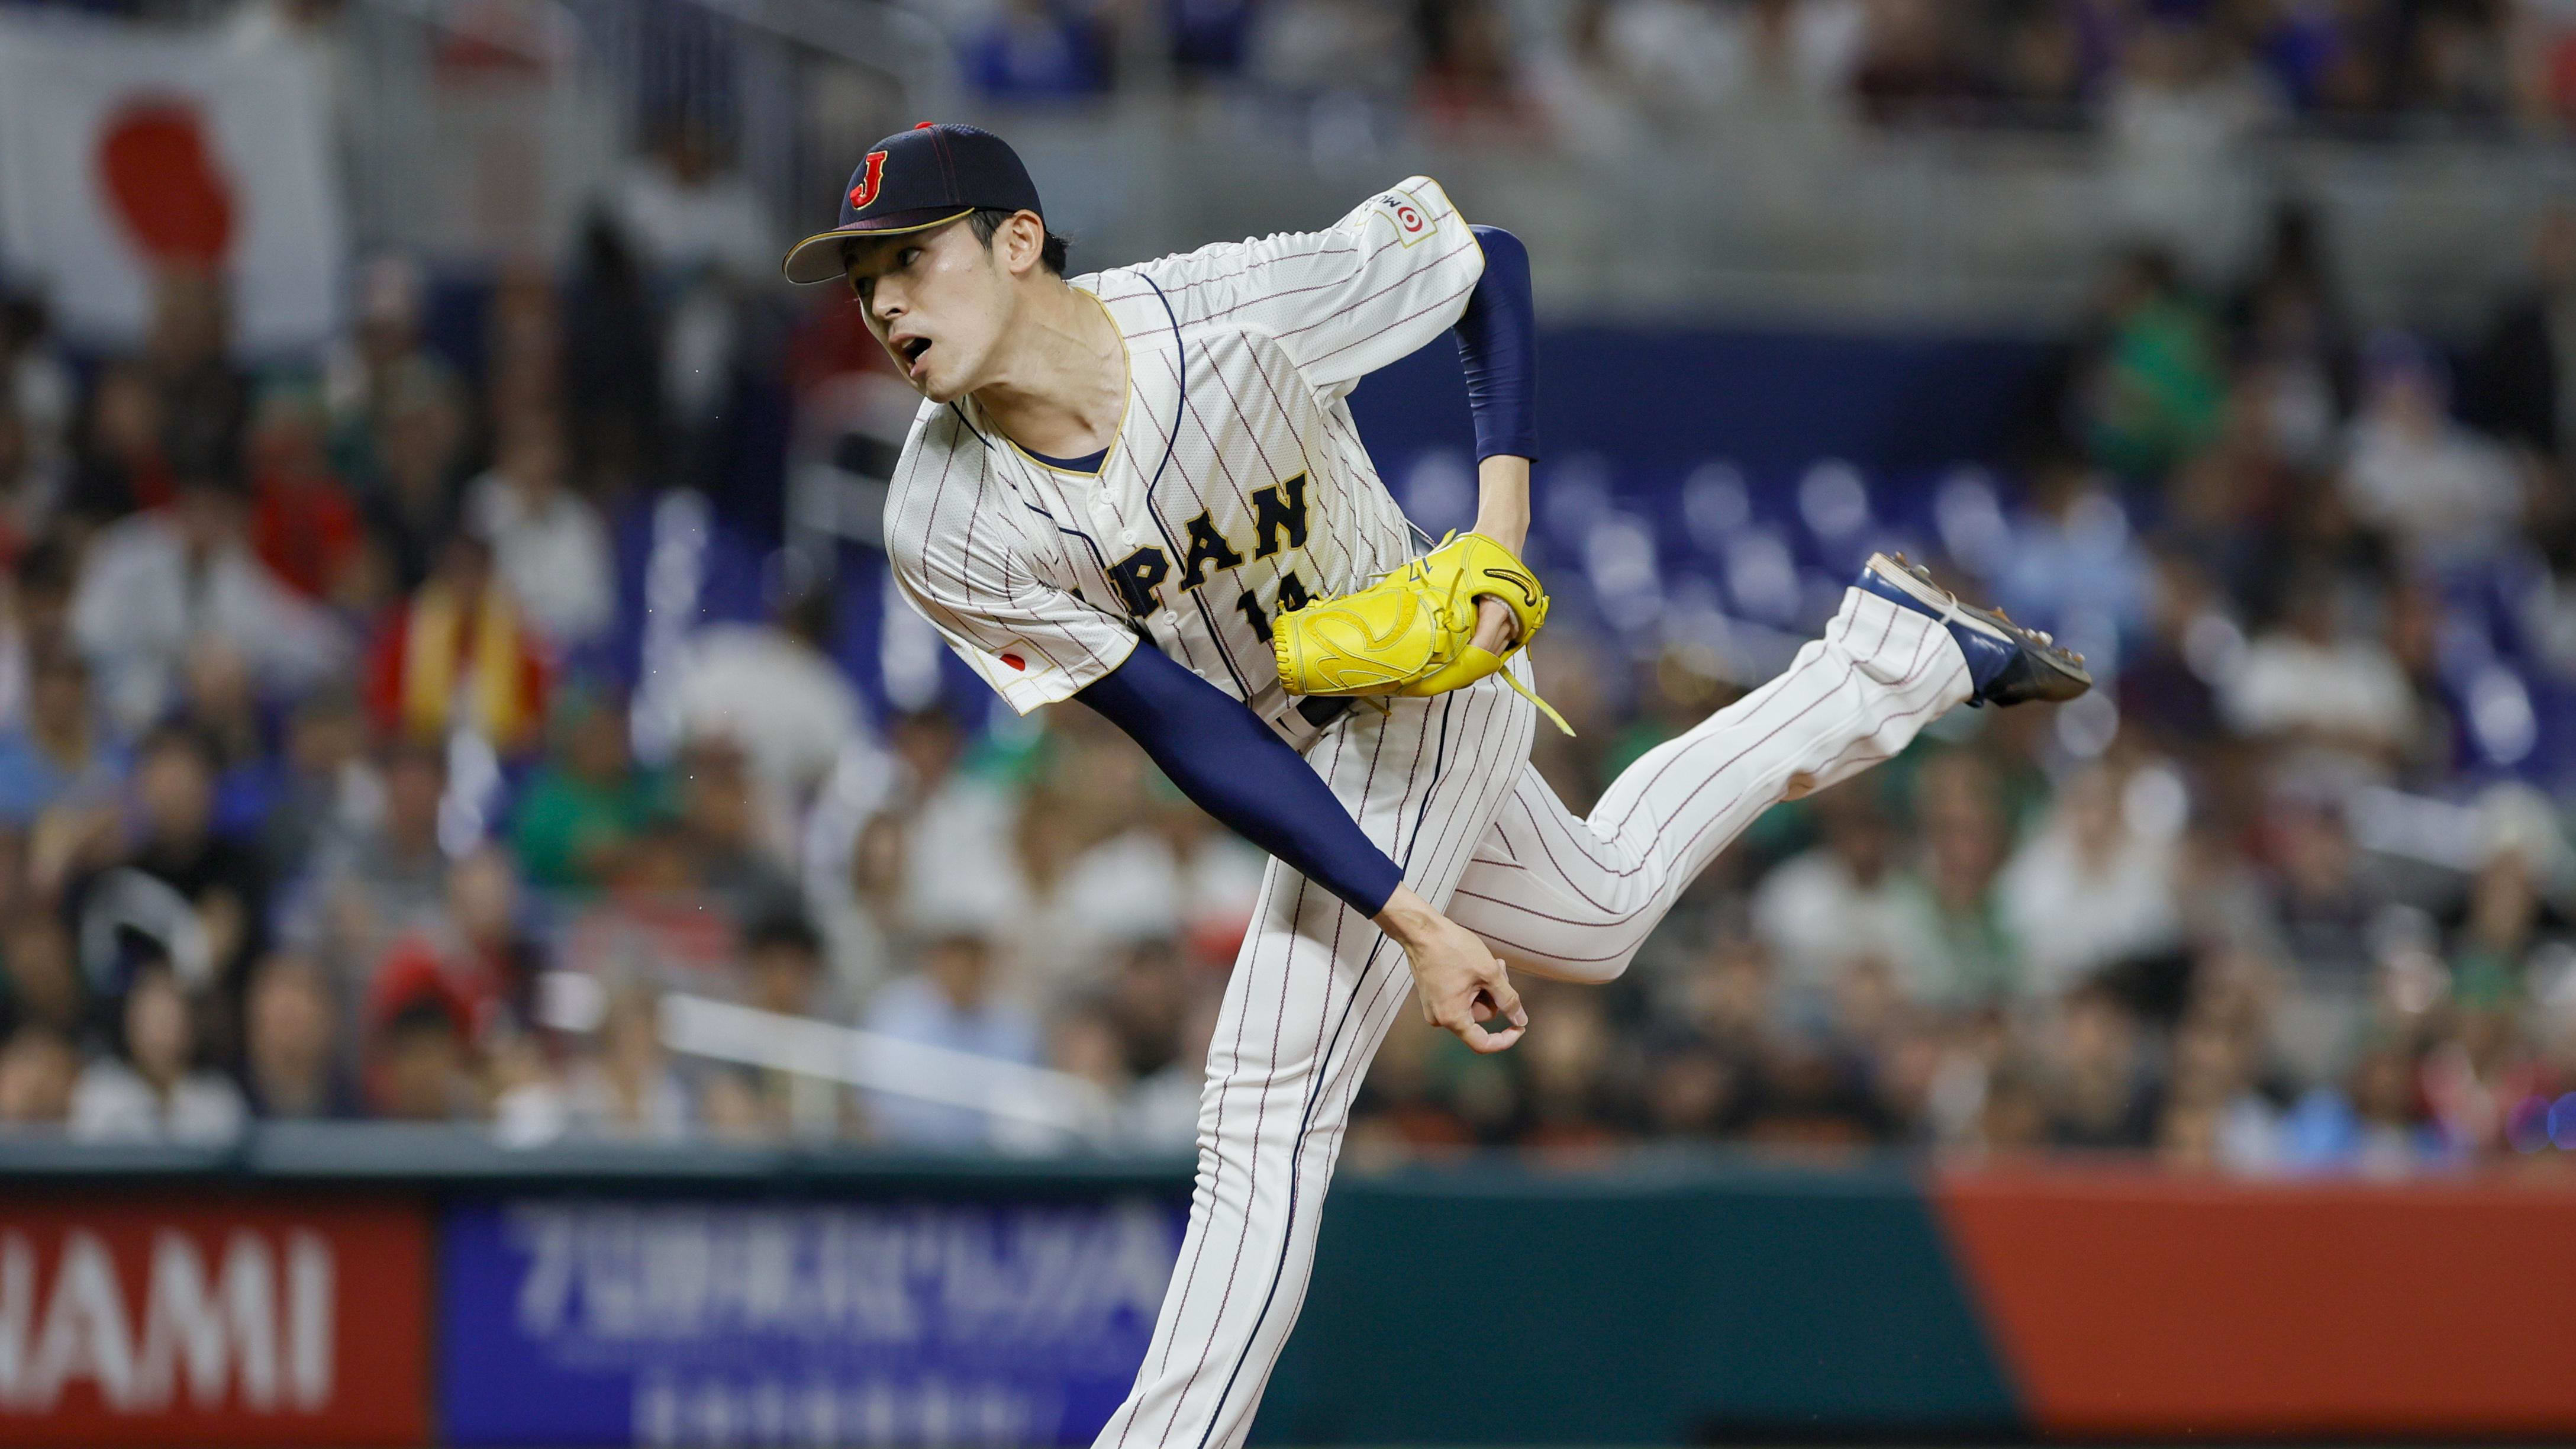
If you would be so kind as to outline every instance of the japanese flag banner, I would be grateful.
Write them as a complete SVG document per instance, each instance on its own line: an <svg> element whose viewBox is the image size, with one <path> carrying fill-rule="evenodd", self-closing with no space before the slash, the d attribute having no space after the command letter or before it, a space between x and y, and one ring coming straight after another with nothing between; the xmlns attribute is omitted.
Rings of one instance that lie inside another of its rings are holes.
<svg viewBox="0 0 2576 1449"><path fill-rule="evenodd" d="M99 22L22 14L0 22L0 278L45 296L65 333L85 345L122 348L140 340L151 313L154 274L164 268L215 269L228 283L237 347L254 355L311 346L329 337L339 318L344 247L326 92L312 57L290 44L238 45L214 32L149 32Z"/></svg>

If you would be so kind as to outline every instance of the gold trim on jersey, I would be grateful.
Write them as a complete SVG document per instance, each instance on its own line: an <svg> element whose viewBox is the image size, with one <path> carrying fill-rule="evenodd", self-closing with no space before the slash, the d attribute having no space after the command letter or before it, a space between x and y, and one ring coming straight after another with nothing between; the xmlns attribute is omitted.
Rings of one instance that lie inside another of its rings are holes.
<svg viewBox="0 0 2576 1449"><path fill-rule="evenodd" d="M1021 456L1036 465L1067 476L1097 478L1105 475L1112 460L1123 446L1128 418L1134 402L1132 352L1125 329L1098 293L1074 286L1075 291L1092 299L1119 339L1122 367L1122 399L1121 412L1110 444L1102 450L1099 466L1089 471L1066 468L1030 451L996 426L993 433Z"/></svg>

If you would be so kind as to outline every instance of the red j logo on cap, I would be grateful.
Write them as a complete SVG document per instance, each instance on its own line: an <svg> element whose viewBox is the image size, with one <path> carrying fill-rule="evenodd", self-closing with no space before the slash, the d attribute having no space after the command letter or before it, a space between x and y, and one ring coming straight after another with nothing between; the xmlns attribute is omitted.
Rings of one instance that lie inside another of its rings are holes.
<svg viewBox="0 0 2576 1449"><path fill-rule="evenodd" d="M849 205L855 210L865 209L875 198L880 188L887 152L881 150L868 153L865 159L863 178L848 192Z"/></svg>

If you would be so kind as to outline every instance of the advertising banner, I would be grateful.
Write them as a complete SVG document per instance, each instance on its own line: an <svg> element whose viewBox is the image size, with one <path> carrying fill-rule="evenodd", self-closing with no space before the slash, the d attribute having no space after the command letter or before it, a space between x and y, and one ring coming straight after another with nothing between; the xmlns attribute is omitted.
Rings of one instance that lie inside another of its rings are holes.
<svg viewBox="0 0 2576 1449"><path fill-rule="evenodd" d="M412 1445L428 1441L428 1228L426 1211L409 1204L216 1202L176 1198L45 1199L0 1206L0 1443L35 1445Z"/></svg>
<svg viewBox="0 0 2576 1449"><path fill-rule="evenodd" d="M455 1206L445 1221L440 1357L444 1437L457 1445L657 1445L1086 1444L1119 1403L1143 1357L1184 1228L1183 1204L1161 1198L1098 1202L803 1205L534 1199Z"/></svg>

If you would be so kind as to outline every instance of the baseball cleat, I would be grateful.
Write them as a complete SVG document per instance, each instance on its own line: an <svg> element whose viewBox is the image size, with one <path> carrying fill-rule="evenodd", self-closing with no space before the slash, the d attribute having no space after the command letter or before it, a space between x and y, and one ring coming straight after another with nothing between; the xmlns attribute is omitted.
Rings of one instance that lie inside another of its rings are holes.
<svg viewBox="0 0 2576 1449"><path fill-rule="evenodd" d="M1968 704L2008 706L2033 701L2063 702L2084 694L2093 683L2081 656L2056 644L2049 634L2014 623L2000 610L1967 605L1934 582L1927 570L1906 560L1902 554L1874 553L1866 562L1854 586L1941 621L1962 649L1975 687Z"/></svg>

